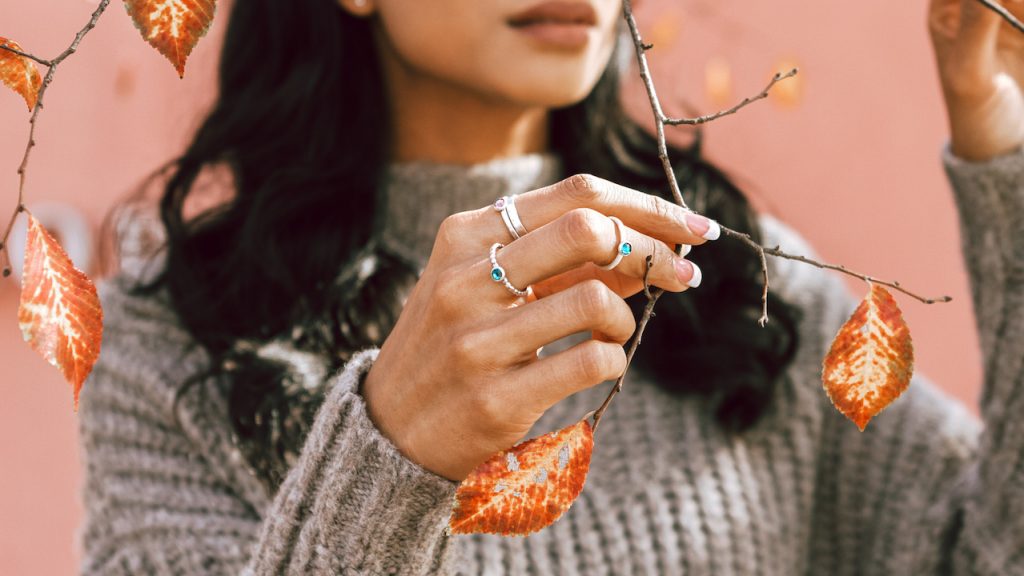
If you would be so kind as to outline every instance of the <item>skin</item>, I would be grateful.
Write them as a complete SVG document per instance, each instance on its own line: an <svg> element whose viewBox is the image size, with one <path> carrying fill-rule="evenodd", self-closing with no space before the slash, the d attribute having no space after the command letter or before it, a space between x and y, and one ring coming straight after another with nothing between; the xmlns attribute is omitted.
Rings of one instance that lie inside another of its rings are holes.
<svg viewBox="0 0 1024 576"><path fill-rule="evenodd" d="M608 216L618 216L636 254L654 254L651 283L668 291L683 292L694 273L693 264L673 254L674 244L700 245L710 222L671 203L588 175L574 175L559 183L517 195L517 208L529 233L515 242L490 206L450 215L439 229L429 261L361 389L374 424L411 460L439 475L458 481L491 455L520 441L543 412L570 394L620 376L627 366L623 346L637 326L625 299L643 289L644 258L627 257L612 271L598 269L614 257L615 228ZM468 164L548 149L547 111L582 100L594 86L612 53L622 0L590 0L599 20L585 49L567 50L540 45L506 25L506 17L532 5L534 0L363 0L338 0L343 10L372 21L394 122L392 159ZM978 162L1018 148L1024 141L1023 36L1005 27L973 0L932 0L928 19L948 113L953 153ZM489 248L494 241L506 244L497 257L517 287L531 287L531 294L520 299L489 279ZM593 338L543 360L537 356L542 346L585 329ZM1021 14L1021 0L1009 0L1012 9Z"/></svg>

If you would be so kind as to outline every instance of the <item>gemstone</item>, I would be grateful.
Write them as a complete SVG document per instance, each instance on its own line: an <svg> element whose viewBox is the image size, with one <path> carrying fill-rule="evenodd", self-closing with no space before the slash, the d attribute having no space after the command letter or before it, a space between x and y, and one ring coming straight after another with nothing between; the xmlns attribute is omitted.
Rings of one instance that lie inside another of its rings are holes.
<svg viewBox="0 0 1024 576"><path fill-rule="evenodd" d="M497 210L501 210L505 207L506 201L507 200L503 197L501 198L500 198L495 202L494 207Z"/></svg>
<svg viewBox="0 0 1024 576"><path fill-rule="evenodd" d="M494 267L491 272L491 276L494 281L501 281L504 276L504 272L502 268L498 267Z"/></svg>
<svg viewBox="0 0 1024 576"><path fill-rule="evenodd" d="M632 249L631 244L627 242L623 242L620 246L620 253L623 255L628 255L631 253Z"/></svg>

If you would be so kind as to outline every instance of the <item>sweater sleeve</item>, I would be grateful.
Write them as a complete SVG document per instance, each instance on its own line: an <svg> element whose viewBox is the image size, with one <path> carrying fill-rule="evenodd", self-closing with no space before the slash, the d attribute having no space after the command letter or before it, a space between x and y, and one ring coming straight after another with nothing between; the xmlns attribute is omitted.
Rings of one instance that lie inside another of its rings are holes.
<svg viewBox="0 0 1024 576"><path fill-rule="evenodd" d="M100 284L106 318L102 354L83 388L79 416L85 475L82 496L86 511L81 533L83 552L81 574L371 574L422 574L449 571L452 560L450 538L444 532L457 483L433 474L404 457L370 420L359 387L380 351L377 347L358 351L339 372L328 375L327 393L299 457L275 495L268 493L249 471L232 441L222 399L201 384L181 395L178 415L173 411L175 395L187 370L198 362L192 352L177 353L187 342L184 332L144 299L127 296L110 284Z"/></svg>
<svg viewBox="0 0 1024 576"><path fill-rule="evenodd" d="M980 404L984 425L979 442L979 454L963 476L963 504L956 529L951 562L953 574L997 574L1024 573L1024 421L1021 417L1024 413L1024 149L983 162L973 163L954 157L947 146L943 152L944 165L952 185L960 217L964 254L970 278L974 308L983 357L984 381Z"/></svg>
<svg viewBox="0 0 1024 576"><path fill-rule="evenodd" d="M959 211L963 253L968 269L983 359L982 422L922 374L915 374L908 389L860 431L833 407L821 387L820 370L807 378L816 387L822 407L821 435L817 454L809 565L819 572L833 574L898 573L996 576L1024 571L1024 427L1020 417L1024 409L1024 150L982 163L969 163L952 156L946 147L942 157ZM784 276L799 279L789 290L805 309L821 312L804 321L814 324L803 333L819 331L820 341L801 343L802 353L814 355L812 365L820 366L831 341L858 303L837 275L789 262Z"/></svg>

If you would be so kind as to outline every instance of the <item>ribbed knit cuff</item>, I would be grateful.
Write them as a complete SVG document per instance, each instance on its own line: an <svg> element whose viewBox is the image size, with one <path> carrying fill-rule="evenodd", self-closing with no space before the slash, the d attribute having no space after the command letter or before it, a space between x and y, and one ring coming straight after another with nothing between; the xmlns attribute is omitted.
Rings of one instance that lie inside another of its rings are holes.
<svg viewBox="0 0 1024 576"><path fill-rule="evenodd" d="M964 232L984 241L984 249L993 249L1007 266L1021 268L1024 253L1024 178L1024 148L984 161L975 162L966 160L954 155L948 142L942 148L943 165L952 185ZM998 245L994 244L997 238L1004 243Z"/></svg>
<svg viewBox="0 0 1024 576"><path fill-rule="evenodd" d="M380 352L378 347L356 353L336 379L336 388L331 393L342 424L333 448L338 455L326 472L326 482L323 489L339 496L338 500L320 499L325 508L337 507L329 527L350 532L354 525L360 526L360 546L350 551L345 560L345 567L376 573L424 573L437 562L448 537L443 533L451 512L458 483L429 471L407 458L371 421L364 398L359 392L362 382ZM326 542L331 542L335 537L327 537Z"/></svg>
<svg viewBox="0 0 1024 576"><path fill-rule="evenodd" d="M268 511L269 533L264 536L271 549L265 549L252 570L257 574L291 573L433 574L446 562L450 539L444 532L453 506L456 483L427 470L405 457L372 423L363 397L357 391L379 353L379 347L356 352L341 370L330 376L326 383L328 391L298 465L282 486L273 510Z"/></svg>

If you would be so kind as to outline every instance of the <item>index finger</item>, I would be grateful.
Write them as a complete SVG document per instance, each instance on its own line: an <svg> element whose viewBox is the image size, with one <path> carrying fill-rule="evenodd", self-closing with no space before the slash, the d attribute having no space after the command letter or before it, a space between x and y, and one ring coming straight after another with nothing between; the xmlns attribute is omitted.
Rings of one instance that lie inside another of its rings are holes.
<svg viewBox="0 0 1024 576"><path fill-rule="evenodd" d="M713 220L697 214L663 198L635 190L589 174L576 174L551 185L516 195L515 202L519 216L527 231L534 230L577 208L590 208L609 216L617 216L630 227L652 237L660 239L669 244L677 243L691 245L697 245L719 238L721 231L719 224ZM494 225L498 238L508 234L500 219L489 219Z"/></svg>

